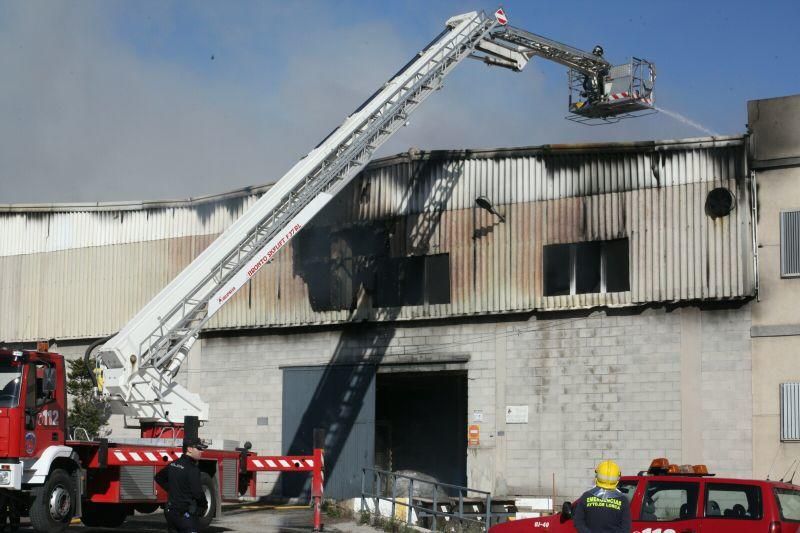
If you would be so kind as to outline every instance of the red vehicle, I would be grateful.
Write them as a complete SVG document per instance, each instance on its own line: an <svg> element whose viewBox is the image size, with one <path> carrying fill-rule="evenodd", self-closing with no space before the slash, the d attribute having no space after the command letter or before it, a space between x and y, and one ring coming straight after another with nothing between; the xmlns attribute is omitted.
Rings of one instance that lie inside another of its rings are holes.
<svg viewBox="0 0 800 533"><path fill-rule="evenodd" d="M800 486L778 481L718 478L708 473L704 465L672 465L665 459L655 459L648 470L635 476L623 476L617 487L631 500L632 533L755 533L794 533L800 531ZM490 533L576 532L572 519L572 504L566 501L561 513L554 515L506 522L492 527Z"/></svg>
<svg viewBox="0 0 800 533"><path fill-rule="evenodd" d="M105 438L93 441L69 440L66 425L66 376L63 355L45 351L41 346L39 351L15 351L0 349L0 494L3 511L28 516L35 531L51 533L64 530L76 515L88 526L117 527L133 512L153 512L166 502L167 494L153 480L156 473L170 462L180 457L184 427L166 428L170 438L156 438L152 433L154 426L149 426L143 438L109 442ZM200 462L201 480L209 507L201 521L206 527L221 510L221 501L238 501L239 496L248 494L255 496L256 471L312 472L312 496L317 504L322 494L322 449L315 449L312 456L260 457L251 452L247 443L243 449L206 449Z"/></svg>

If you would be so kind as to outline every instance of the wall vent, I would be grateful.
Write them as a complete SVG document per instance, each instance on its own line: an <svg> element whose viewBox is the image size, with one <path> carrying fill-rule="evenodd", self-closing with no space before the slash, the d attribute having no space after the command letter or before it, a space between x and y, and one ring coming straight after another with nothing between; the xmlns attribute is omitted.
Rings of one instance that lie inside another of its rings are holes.
<svg viewBox="0 0 800 533"><path fill-rule="evenodd" d="M120 468L120 500L145 500L156 499L156 495L154 479L154 466L124 466Z"/></svg>
<svg viewBox="0 0 800 533"><path fill-rule="evenodd" d="M781 277L800 277L800 211L782 211L780 214L780 242L781 264Z"/></svg>
<svg viewBox="0 0 800 533"><path fill-rule="evenodd" d="M780 416L781 426L780 437L781 441L800 441L800 383L782 383L780 386L780 397L781 409Z"/></svg>

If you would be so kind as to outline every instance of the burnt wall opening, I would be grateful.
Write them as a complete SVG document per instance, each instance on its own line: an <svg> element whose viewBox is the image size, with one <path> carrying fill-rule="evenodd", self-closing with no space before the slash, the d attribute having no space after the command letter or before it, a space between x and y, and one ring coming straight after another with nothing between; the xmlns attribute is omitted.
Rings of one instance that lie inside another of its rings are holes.
<svg viewBox="0 0 800 533"><path fill-rule="evenodd" d="M376 404L375 451L376 468L397 472L401 471L423 474L441 482L466 486L467 436L467 372L425 372L379 373L377 377Z"/></svg>

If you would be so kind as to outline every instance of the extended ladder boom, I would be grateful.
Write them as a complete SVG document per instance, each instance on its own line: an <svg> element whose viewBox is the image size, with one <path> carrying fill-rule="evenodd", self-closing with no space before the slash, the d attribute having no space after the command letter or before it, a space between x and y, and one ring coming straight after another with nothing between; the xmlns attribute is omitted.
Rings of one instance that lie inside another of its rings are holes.
<svg viewBox="0 0 800 533"><path fill-rule="evenodd" d="M344 123L290 170L130 321L123 329L100 348L98 358L102 374L98 384L115 412L148 421L182 421L184 416L195 415L207 420L207 406L198 397L174 382L174 377L202 327L233 295L319 212L370 160L375 150L403 125L421 102L442 85L442 81L499 23L478 11L451 18L447 23L447 29L369 100L346 119Z"/></svg>
<svg viewBox="0 0 800 533"><path fill-rule="evenodd" d="M492 18L476 11L448 19L445 30L396 75L268 190L265 194L161 291L113 337L98 352L98 388L115 413L128 415L144 422L181 422L186 415L208 420L208 406L197 396L174 382L174 378L202 328L215 313L266 264L344 187L364 168L378 148L407 121L410 114L433 92L441 87L445 77L466 57L479 57L490 63L521 71L533 55L539 55L596 77L609 64L601 58L506 25L505 13L499 9Z"/></svg>
<svg viewBox="0 0 800 533"><path fill-rule="evenodd" d="M602 57L602 47L595 47L595 52L589 53L565 44L510 26L501 26L490 33L488 38L478 44L476 52L472 57L483 61L490 65L499 66L516 70L521 70L533 56L539 56L590 76L598 76L611 67L610 63Z"/></svg>

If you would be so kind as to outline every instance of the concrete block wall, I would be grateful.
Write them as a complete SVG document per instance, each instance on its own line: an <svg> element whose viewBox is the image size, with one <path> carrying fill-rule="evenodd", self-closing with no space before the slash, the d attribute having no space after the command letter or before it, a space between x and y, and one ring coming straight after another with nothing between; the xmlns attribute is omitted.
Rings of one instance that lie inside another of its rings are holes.
<svg viewBox="0 0 800 533"><path fill-rule="evenodd" d="M497 460L503 467L507 493L547 495L552 492L554 473L557 494L577 495L591 483L593 469L598 461L607 458L617 460L625 472L633 472L643 468L655 454L676 457L680 455L680 416L679 319L673 315L648 311L640 315L614 317L600 312L587 317L543 320L506 326L505 401L506 405L527 405L530 410L528 424L506 424L504 412L499 412L496 431ZM481 398L471 396L469 401L479 403Z"/></svg>
<svg viewBox="0 0 800 533"><path fill-rule="evenodd" d="M701 416L703 425L702 440L706 443L702 461L719 474L737 477L754 477L753 444L753 408L752 341L750 335L750 305L740 310L702 312L702 389L703 403Z"/></svg>
<svg viewBox="0 0 800 533"><path fill-rule="evenodd" d="M676 463L703 462L720 475L752 476L752 418L750 304L734 310L658 309L515 320L407 323L392 326L360 324L344 328L264 331L203 337L180 373L180 380L210 404L210 420L201 431L204 437L249 440L261 454L281 454L283 367L369 360L381 364L414 361L417 369L441 369L448 356L469 360L461 365L468 373L468 422L480 425L480 445L467 450L468 485L500 495L552 495L554 474L558 497L576 496L590 484L595 463L606 458L616 459L626 474L646 468L653 457L666 456ZM528 406L528 423L506 424L506 406ZM278 476L259 474L258 494L270 494ZM122 428L120 417L112 417L112 436L136 434ZM75 345L60 350L70 357L82 355L84 347ZM258 425L257 419L267 417L268 425Z"/></svg>
<svg viewBox="0 0 800 533"><path fill-rule="evenodd" d="M602 312L583 318L544 320L498 326L498 336L504 338L495 354L495 388L481 386L482 366L492 367L491 359L470 361L470 374L470 411L495 403L496 418L485 420L481 432L491 438L470 456L471 480L498 493L547 495L553 492L553 474L558 495L575 496L591 484L594 466L602 459L616 459L625 473L633 473L646 468L652 458L664 456L677 463L703 462L720 475L752 476L751 446L752 432L750 371L749 306L736 310L648 310L640 314L611 316ZM528 424L506 424L502 405L528 405ZM685 360L693 361L696 375L682 373ZM697 336L693 343L685 343L685 336ZM494 480L478 473L493 471ZM691 404L684 417L683 401ZM686 328L686 314L693 324Z"/></svg>
<svg viewBox="0 0 800 533"><path fill-rule="evenodd" d="M665 456L676 462L703 462L720 475L751 476L752 404L750 377L749 305L736 310L653 309L633 314L597 312L589 316L537 320L361 327L344 333L335 330L203 339L201 368L193 370L188 384L211 404L211 420L204 430L207 436L236 436L251 441L261 453L280 453L282 373L278 366L325 364L333 358L342 361L366 359L388 363L412 356L420 362L449 354L468 354L468 415L471 424L475 410L482 413L480 446L467 450L469 486L502 494L550 495L555 473L556 491L564 497L577 494L591 483L593 468L600 459L614 458L628 474L646 468L653 457ZM528 424L505 424L506 406L529 406ZM262 476L258 492L270 492L275 477ZM256 426L256 417L269 417L269 426Z"/></svg>

